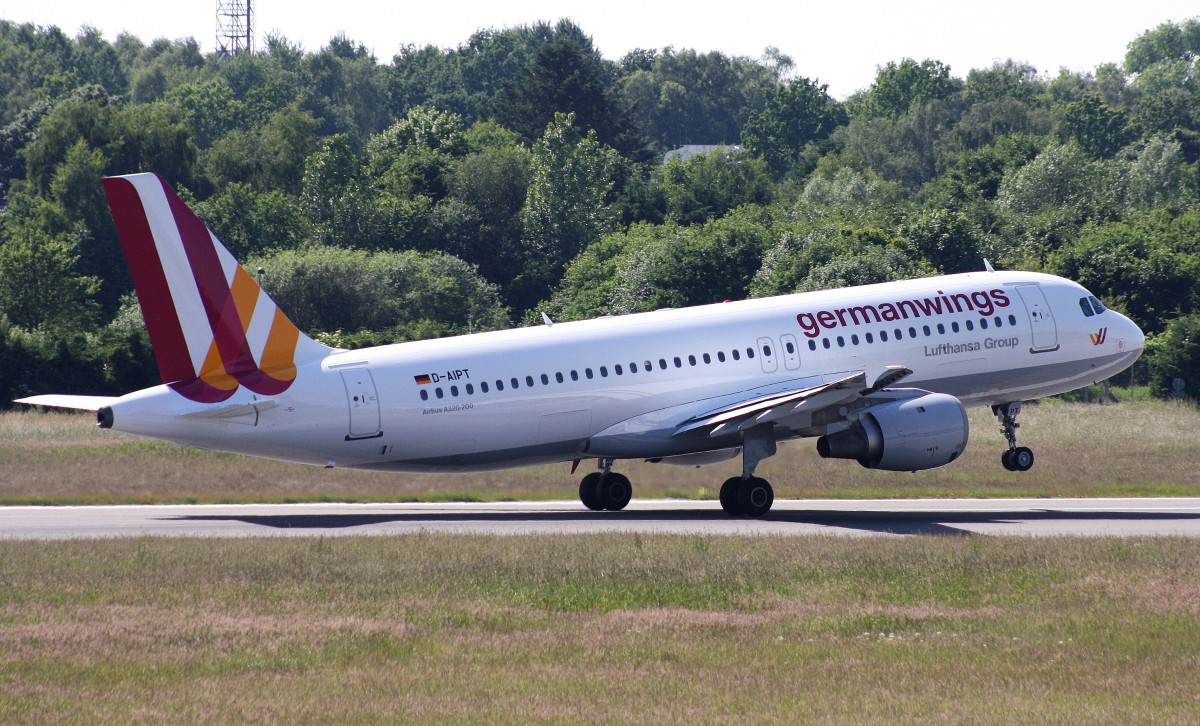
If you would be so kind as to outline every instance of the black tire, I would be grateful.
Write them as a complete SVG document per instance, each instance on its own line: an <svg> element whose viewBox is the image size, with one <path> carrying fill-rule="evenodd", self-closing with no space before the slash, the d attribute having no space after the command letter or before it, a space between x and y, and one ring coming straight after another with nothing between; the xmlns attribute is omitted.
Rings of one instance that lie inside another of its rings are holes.
<svg viewBox="0 0 1200 726"><path fill-rule="evenodd" d="M1030 448L1024 447L1019 447L1011 453L1010 460L1015 471L1023 472L1028 471L1033 467L1034 461L1034 455Z"/></svg>
<svg viewBox="0 0 1200 726"><path fill-rule="evenodd" d="M1001 458L1003 467L1008 471L1016 471L1012 461L1013 450L1009 449L1003 452Z"/></svg>
<svg viewBox="0 0 1200 726"><path fill-rule="evenodd" d="M721 488L719 497L722 508L728 514L732 516L741 516L741 511L737 503L737 492L743 480L739 477L732 477L724 482Z"/></svg>
<svg viewBox="0 0 1200 726"><path fill-rule="evenodd" d="M601 476L599 472L594 472L585 476L581 481L579 488L579 497L582 503L589 509L594 511L598 511L604 508L601 504L599 497L599 481Z"/></svg>
<svg viewBox="0 0 1200 726"><path fill-rule="evenodd" d="M766 480L756 477L752 477L742 482L738 489L737 496L738 507L745 516L754 517L761 517L769 511L773 503L773 488Z"/></svg>
<svg viewBox="0 0 1200 726"><path fill-rule="evenodd" d="M613 472L601 475L597 488L599 501L604 509L612 511L619 511L625 508L631 499L632 493L631 481L624 475Z"/></svg>

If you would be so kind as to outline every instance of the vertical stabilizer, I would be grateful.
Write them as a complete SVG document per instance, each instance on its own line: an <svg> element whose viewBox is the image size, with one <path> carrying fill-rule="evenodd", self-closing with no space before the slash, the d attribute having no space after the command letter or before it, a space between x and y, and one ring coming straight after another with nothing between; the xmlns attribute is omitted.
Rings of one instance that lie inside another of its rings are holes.
<svg viewBox="0 0 1200 726"><path fill-rule="evenodd" d="M203 223L159 176L147 173L103 179L104 187L142 310L163 382L191 400L211 403L228 399L241 386L261 395L281 394L297 376L297 362L322 357L332 350L302 334Z"/></svg>

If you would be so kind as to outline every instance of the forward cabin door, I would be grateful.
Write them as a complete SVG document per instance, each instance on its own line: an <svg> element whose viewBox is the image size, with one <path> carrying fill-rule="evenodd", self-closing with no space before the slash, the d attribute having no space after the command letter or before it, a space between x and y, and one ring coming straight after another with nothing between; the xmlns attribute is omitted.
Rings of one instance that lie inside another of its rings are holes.
<svg viewBox="0 0 1200 726"><path fill-rule="evenodd" d="M1031 352L1048 352L1058 349L1057 330L1052 311L1039 284L1034 283L1017 285L1016 289L1026 309L1031 326L1032 334L1032 341Z"/></svg>

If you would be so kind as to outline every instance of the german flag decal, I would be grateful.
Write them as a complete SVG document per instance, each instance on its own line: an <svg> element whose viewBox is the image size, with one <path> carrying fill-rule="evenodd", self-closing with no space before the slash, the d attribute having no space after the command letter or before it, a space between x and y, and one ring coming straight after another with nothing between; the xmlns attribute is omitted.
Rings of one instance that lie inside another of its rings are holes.
<svg viewBox="0 0 1200 726"><path fill-rule="evenodd" d="M425 374L413 376L417 385L426 385L432 383L431 375Z"/></svg>

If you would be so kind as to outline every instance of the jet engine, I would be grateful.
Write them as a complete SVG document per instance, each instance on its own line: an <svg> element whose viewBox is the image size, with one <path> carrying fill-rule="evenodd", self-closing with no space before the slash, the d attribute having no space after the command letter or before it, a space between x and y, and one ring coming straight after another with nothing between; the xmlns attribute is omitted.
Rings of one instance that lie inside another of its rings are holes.
<svg viewBox="0 0 1200 726"><path fill-rule="evenodd" d="M817 443L818 452L822 458L854 459L867 468L894 471L916 471L939 467L956 459L965 449L969 434L969 425L965 408L957 398L946 394L929 393L912 398L878 404L863 412L856 423L846 430L820 437Z"/></svg>

